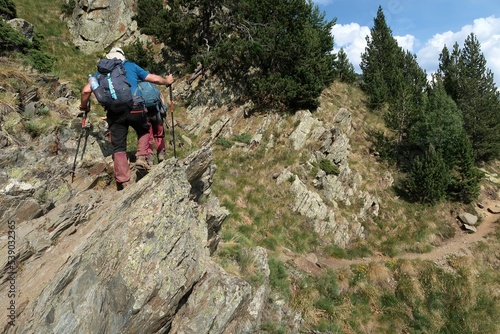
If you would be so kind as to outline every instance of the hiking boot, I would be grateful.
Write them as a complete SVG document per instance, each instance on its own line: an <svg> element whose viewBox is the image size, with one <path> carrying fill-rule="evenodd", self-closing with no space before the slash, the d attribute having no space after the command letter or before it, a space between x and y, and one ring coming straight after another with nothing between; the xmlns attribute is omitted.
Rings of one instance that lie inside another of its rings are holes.
<svg viewBox="0 0 500 334"><path fill-rule="evenodd" d="M123 190L127 188L131 185L131 182L129 181L125 181L127 182L117 183L117 190L119 191Z"/></svg>
<svg viewBox="0 0 500 334"><path fill-rule="evenodd" d="M148 164L150 167L154 165L154 159L153 154L148 154L146 160Z"/></svg>
<svg viewBox="0 0 500 334"><path fill-rule="evenodd" d="M136 182L137 177L135 171L131 173L131 176L129 181L121 182L117 182L117 190L120 191L125 189L129 187Z"/></svg>
<svg viewBox="0 0 500 334"><path fill-rule="evenodd" d="M159 152L157 156L158 160L158 163L160 163L165 160L165 152L163 151L161 152Z"/></svg>
<svg viewBox="0 0 500 334"><path fill-rule="evenodd" d="M138 170L149 171L150 167L147 161L146 156L139 156L136 161L135 164L135 166Z"/></svg>

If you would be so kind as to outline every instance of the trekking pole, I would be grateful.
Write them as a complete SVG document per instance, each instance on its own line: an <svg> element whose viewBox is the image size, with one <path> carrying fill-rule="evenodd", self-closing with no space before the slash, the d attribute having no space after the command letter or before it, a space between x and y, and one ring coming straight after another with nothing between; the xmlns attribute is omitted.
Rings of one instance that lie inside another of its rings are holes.
<svg viewBox="0 0 500 334"><path fill-rule="evenodd" d="M82 127L84 130L85 134L85 138L83 147L80 160L81 159L82 161L86 150L86 148L90 131L90 125L87 121L85 115L85 123L84 125L82 120Z"/></svg>
<svg viewBox="0 0 500 334"><path fill-rule="evenodd" d="M79 149L81 141L82 138L84 133L87 133L84 146L86 146L86 142L88 137L88 133L87 128L88 130L87 119L87 114L89 113L90 109L90 100L87 105L87 108L84 113L82 121L82 130L79 137L76 150L71 173L72 174L72 178L71 182L73 183L75 175L76 165ZM83 158L83 154L82 152L82 156Z"/></svg>
<svg viewBox="0 0 500 334"><path fill-rule="evenodd" d="M174 122L174 105L173 101L172 84L169 87L170 102L170 106L172 123L172 138L173 146L174 158L176 158L176 148L175 141Z"/></svg>

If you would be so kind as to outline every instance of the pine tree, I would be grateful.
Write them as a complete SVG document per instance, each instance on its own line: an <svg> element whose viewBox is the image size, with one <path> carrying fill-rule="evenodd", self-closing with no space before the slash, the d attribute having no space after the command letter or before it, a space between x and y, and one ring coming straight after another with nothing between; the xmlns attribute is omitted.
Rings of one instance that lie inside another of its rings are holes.
<svg viewBox="0 0 500 334"><path fill-rule="evenodd" d="M391 102L393 95L391 89L396 85L395 80L398 80L399 75L396 70L400 62L402 51L393 37L391 29L387 25L383 11L381 6L379 6L370 35L366 37L367 45L364 52L361 56L361 62L360 67L363 74L363 88L367 93L369 97L369 106L374 109L383 107L385 103Z"/></svg>
<svg viewBox="0 0 500 334"><path fill-rule="evenodd" d="M445 88L447 93L451 96L454 101L457 101L458 96L459 78L459 71L460 51L458 43L455 43L451 54L446 46L444 46L440 55L439 60L440 61L438 69L437 74L443 82Z"/></svg>
<svg viewBox="0 0 500 334"><path fill-rule="evenodd" d="M450 182L446 192L450 199L462 201L468 203L478 196L480 178L480 173L474 165L473 152L470 141L464 130L460 111L454 102L444 89L444 83L440 80L436 80L433 87L427 89L427 96L422 117L411 126L406 145L413 151L425 152L428 147L432 146L441 157L450 177ZM434 176L428 175L429 179Z"/></svg>
<svg viewBox="0 0 500 334"><path fill-rule="evenodd" d="M426 74L420 67L416 61L416 57L409 52L400 54L399 66L394 66L394 77L390 87L391 94L388 111L384 117L386 126L397 134L397 143L400 144L406 135L409 127L414 121L420 117L423 101L423 91L426 86Z"/></svg>
<svg viewBox="0 0 500 334"><path fill-rule="evenodd" d="M249 91L261 101L266 101L272 104L276 102L283 103L294 108L314 108L318 106L317 98L326 87L333 82L335 71L335 55L331 53L333 46L333 38L330 32L335 21L324 21L325 14L320 12L317 6L303 0L269 0L257 6L253 0L246 0L248 10L240 24L251 26L251 36L239 35L238 40L242 38L247 43L248 47L242 50L226 44L231 53L218 57L223 59L228 56L232 58L243 59L240 70L231 75L232 79L247 79L246 86ZM248 72L256 68L255 76L248 76ZM233 13L239 13L238 8L233 8Z"/></svg>
<svg viewBox="0 0 500 334"><path fill-rule="evenodd" d="M486 66L486 60L481 51L480 43L472 32L466 39L461 54L459 67L460 75L457 103L463 115L465 129L472 142L477 161L490 161L500 157L500 96L494 81L493 73Z"/></svg>
<svg viewBox="0 0 500 334"><path fill-rule="evenodd" d="M434 204L444 199L446 194L446 190L450 182L450 176L446 165L441 155L435 149L431 144L422 156L417 156L414 160L406 183L409 194L421 203Z"/></svg>
<svg viewBox="0 0 500 334"><path fill-rule="evenodd" d="M483 174L475 165L474 153L471 142L467 136L462 136L456 144L460 150L456 156L454 169L453 170L453 176L454 176L450 185L450 192L454 199L458 200L465 203L470 203L478 197L480 190L479 184L483 176Z"/></svg>
<svg viewBox="0 0 500 334"><path fill-rule="evenodd" d="M354 70L354 66L350 63L346 53L342 47L337 54L337 59L335 63L336 70L338 79L343 82L350 83L354 83L356 79L356 74Z"/></svg>
<svg viewBox="0 0 500 334"><path fill-rule="evenodd" d="M168 8L163 6L162 0L138 0L139 14L137 20L141 30L151 33L168 46L181 53L184 59L180 60L189 63L193 69L199 62L211 72L239 87L241 92L260 106L264 105L282 108L317 108L319 95L333 81L335 73L335 55L331 52L333 48L333 37L330 32L335 21L325 21L325 16L312 2L304 0L264 0L257 3L253 0L230 1L200 0L181 0L169 1Z"/></svg>
<svg viewBox="0 0 500 334"><path fill-rule="evenodd" d="M493 73L486 66L486 61L481 51L480 43L472 32L466 39L462 51L455 42L452 54L445 47L441 54L438 75L444 83L447 92L457 104L462 114L464 128L472 143L476 162L485 162L500 158L500 96L494 81Z"/></svg>
<svg viewBox="0 0 500 334"><path fill-rule="evenodd" d="M455 163L454 161L461 150L456 144L460 142L460 138L466 136L463 126L460 112L456 104L445 91L443 82L439 80L431 87L427 91L423 111L420 117L412 123L408 133L406 144L413 150L417 149L423 152L430 144L438 151L442 153L445 162L451 168Z"/></svg>

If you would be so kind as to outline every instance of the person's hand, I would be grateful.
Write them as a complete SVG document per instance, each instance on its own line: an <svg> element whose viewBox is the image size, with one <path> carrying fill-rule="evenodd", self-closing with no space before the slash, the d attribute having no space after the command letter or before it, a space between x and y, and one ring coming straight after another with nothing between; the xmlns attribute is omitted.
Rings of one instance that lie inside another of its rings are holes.
<svg viewBox="0 0 500 334"><path fill-rule="evenodd" d="M167 82L166 86L170 86L173 82L174 81L173 76L172 74L168 74L165 78Z"/></svg>

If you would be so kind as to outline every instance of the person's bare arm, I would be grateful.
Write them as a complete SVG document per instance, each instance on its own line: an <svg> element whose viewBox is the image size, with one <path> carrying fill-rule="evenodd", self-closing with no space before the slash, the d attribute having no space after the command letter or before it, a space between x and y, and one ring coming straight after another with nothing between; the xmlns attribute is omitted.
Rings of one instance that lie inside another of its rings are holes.
<svg viewBox="0 0 500 334"><path fill-rule="evenodd" d="M86 84L82 89L81 93L81 97L80 110L85 111L87 110L88 106L88 102L89 102L92 91L90 85L91 84Z"/></svg>
<svg viewBox="0 0 500 334"><path fill-rule="evenodd" d="M165 77L164 77L154 74L151 73L146 76L145 81L147 81L155 84L168 86L172 84L174 80L172 74L170 74Z"/></svg>

